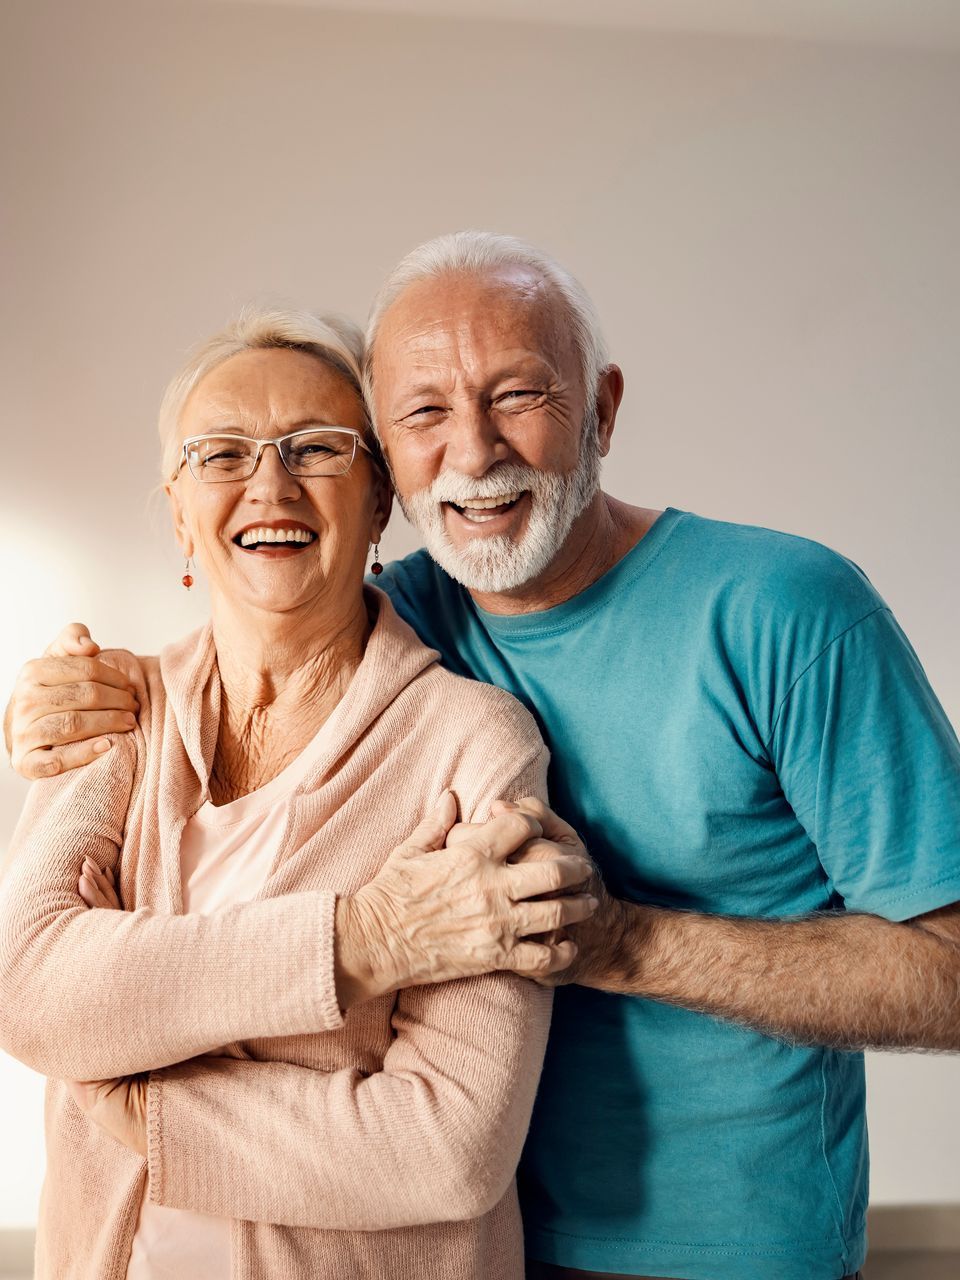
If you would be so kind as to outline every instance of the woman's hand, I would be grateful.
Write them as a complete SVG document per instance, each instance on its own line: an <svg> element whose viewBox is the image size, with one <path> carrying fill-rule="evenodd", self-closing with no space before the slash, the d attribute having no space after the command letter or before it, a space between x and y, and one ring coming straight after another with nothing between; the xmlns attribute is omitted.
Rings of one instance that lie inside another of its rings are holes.
<svg viewBox="0 0 960 1280"><path fill-rule="evenodd" d="M81 1082L67 1081L67 1086L78 1108L94 1123L110 1135L142 1156L147 1156L147 1094L148 1072L128 1077Z"/></svg>
<svg viewBox="0 0 960 1280"><path fill-rule="evenodd" d="M78 893L89 908L122 909L112 868L108 867L103 872L98 865L88 857L85 857L82 871L78 884Z"/></svg>
<svg viewBox="0 0 960 1280"><path fill-rule="evenodd" d="M453 840L447 839L457 817L455 797L447 791L434 812L389 857L376 877L352 896L338 898L335 934L337 990L341 1008L403 987L442 982L508 969L539 980L568 968L576 954L576 944L567 938L545 936L588 918L598 905L591 892L568 892L583 887L592 875L593 867L580 851L541 840L541 822L518 806L503 806L487 823L460 828ZM532 841L538 842L540 859L513 857Z"/></svg>
<svg viewBox="0 0 960 1280"><path fill-rule="evenodd" d="M67 1081L67 1086L77 1106L89 1119L123 1144L142 1155L147 1155L146 1124L148 1072L134 1076L92 1081ZM122 909L112 869L103 870L89 858L85 858L78 886L79 895L90 908Z"/></svg>

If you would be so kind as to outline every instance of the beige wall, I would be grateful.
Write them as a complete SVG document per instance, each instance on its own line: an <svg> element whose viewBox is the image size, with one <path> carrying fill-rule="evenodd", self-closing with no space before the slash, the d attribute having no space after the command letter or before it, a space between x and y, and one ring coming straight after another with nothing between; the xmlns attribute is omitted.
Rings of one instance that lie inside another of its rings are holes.
<svg viewBox="0 0 960 1280"><path fill-rule="evenodd" d="M0 635L0 687L70 617L88 620L101 640L152 651L202 617L202 598L186 599L162 512L145 512L155 468L153 417L161 387L185 346L220 322L242 298L266 294L361 316L383 271L409 246L439 231L470 225L517 232L558 253L595 293L629 388L606 481L619 497L804 532L846 552L864 567L899 614L955 724L960 722L957 588L960 167L960 57L744 40L329 15L296 8L162 3L104 8L6 0L0 21L1 171L6 198L0 356L5 409L0 528L6 608ZM958 1060L887 1055L870 1059L875 1200L960 1202ZM33 1222L42 1166L39 1077L0 1057L0 1227ZM11 830L23 790L7 772L0 783L0 836ZM388 556L414 547L414 537L395 519L383 543Z"/></svg>

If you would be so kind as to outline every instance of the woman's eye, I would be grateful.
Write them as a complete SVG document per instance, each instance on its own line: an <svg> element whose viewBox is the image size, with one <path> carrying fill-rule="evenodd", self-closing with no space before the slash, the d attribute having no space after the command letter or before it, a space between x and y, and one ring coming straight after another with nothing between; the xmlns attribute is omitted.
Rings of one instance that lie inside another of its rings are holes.
<svg viewBox="0 0 960 1280"><path fill-rule="evenodd" d="M205 464L218 464L234 462L241 460L244 455L240 452L236 450L221 450L207 455L201 460Z"/></svg>

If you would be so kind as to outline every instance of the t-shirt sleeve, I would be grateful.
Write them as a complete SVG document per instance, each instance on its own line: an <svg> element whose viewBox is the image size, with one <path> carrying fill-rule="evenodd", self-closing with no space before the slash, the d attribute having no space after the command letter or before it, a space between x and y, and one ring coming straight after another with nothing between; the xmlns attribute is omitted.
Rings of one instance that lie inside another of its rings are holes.
<svg viewBox="0 0 960 1280"><path fill-rule="evenodd" d="M813 842L830 885L848 909L901 921L960 900L960 743L907 638L887 607L880 607L838 635L794 681L781 704L768 747L785 796Z"/></svg>

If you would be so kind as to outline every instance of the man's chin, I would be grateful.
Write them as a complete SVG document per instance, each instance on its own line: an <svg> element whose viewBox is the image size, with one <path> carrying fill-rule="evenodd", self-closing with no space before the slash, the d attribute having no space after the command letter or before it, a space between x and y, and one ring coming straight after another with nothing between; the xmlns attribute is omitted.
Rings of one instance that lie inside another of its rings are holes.
<svg viewBox="0 0 960 1280"><path fill-rule="evenodd" d="M506 536L484 537L466 548L460 548L446 535L439 537L425 535L426 549L438 565L451 577L468 590L485 594L504 594L522 589L542 571L542 567L531 562L529 554L524 555L522 549Z"/></svg>

